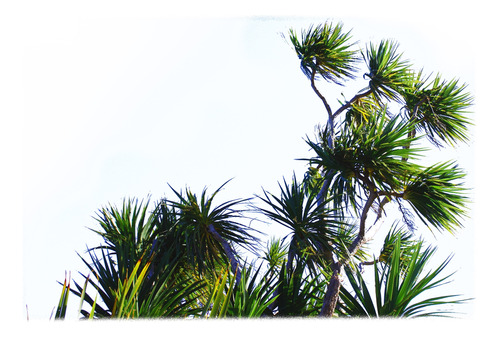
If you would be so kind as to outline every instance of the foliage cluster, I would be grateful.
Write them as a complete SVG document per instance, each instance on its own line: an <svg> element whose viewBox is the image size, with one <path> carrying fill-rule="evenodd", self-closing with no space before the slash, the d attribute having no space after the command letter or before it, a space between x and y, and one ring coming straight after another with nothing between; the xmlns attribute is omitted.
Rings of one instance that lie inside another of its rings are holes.
<svg viewBox="0 0 500 337"><path fill-rule="evenodd" d="M428 272L428 263L435 250L414 237L415 215L427 228L454 233L461 227L467 203L463 181L465 176L456 163L444 162L425 167L417 161L429 149L422 146L426 137L431 145L442 147L467 140L467 128L470 123L467 110L472 105L472 98L456 80L444 81L440 75L424 77L423 70L414 71L410 63L404 59L395 42L385 40L358 50L340 24L324 23L298 33L291 29L288 36L300 60L300 67L327 111L328 118L324 127L320 127L314 140L306 140L314 155L305 159L309 168L301 181L295 176L279 184L280 193L275 195L265 190L253 199L237 199L215 204L214 199L225 184L210 195L204 189L199 197L188 188L183 192L173 190L174 198L160 200L149 211L149 201L125 200L121 208L110 205L100 210L96 218L100 228L94 231L104 239L104 244L89 249L87 257L82 259L90 270L82 286L75 281L73 289L65 279L56 318L64 317L69 291L80 297L80 312L84 318L223 317L357 316L379 317L383 316L408 317L443 315L440 307L464 301L454 295L424 296L429 290L447 283L450 276L440 276L449 259ZM371 229L384 217L384 207L391 203L399 205L403 227L394 225L387 235L379 255L372 258L367 252L369 213L375 215ZM369 83L350 100L340 101L335 112L316 86L316 81L321 79L340 85L357 77L359 63L364 62L367 70L361 77ZM269 240L265 249L257 237L257 231L246 223L251 212L257 212L273 224L284 226L289 232L288 237ZM241 251L249 251L259 258L250 262L243 259ZM372 268L374 285L365 279L364 268ZM340 275L346 275L347 281L341 282Z"/></svg>

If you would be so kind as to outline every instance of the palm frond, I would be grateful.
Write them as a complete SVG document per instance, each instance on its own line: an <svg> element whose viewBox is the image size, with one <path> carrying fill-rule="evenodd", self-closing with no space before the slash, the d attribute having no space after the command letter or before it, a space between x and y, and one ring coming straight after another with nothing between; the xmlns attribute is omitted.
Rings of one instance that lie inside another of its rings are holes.
<svg viewBox="0 0 500 337"><path fill-rule="evenodd" d="M408 61L402 60L402 55L397 52L398 45L395 42L384 40L379 43L378 47L371 43L362 54L370 73L364 74L370 78L369 87L376 99L380 102L382 99L395 100L400 100L399 93L409 82L412 78Z"/></svg>
<svg viewBox="0 0 500 337"><path fill-rule="evenodd" d="M456 299L459 295L445 295L421 299L424 293L425 295L429 290L446 284L451 275L438 278L451 259L446 260L435 269L423 275L424 270L435 251L432 247L422 251L422 241L409 245L411 249L410 260L405 263L401 255L401 236L397 236L390 258L390 262L381 267L375 261L374 270L375 285L372 293L357 267L352 270L347 267L345 271L354 295L342 286L340 296L341 300L336 311L343 316L360 317L408 317L431 316L442 316L452 312L443 310L440 308L466 301L465 299ZM371 294L375 292L375 298Z"/></svg>
<svg viewBox="0 0 500 337"><path fill-rule="evenodd" d="M178 198L178 201L166 199L162 202L174 208L177 219L174 231L174 240L181 244L188 260L202 272L206 269L213 269L217 264L222 262L226 259L232 260L232 255L237 255L234 246L236 245L253 251L259 241L252 233L257 231L243 224L239 221L243 216L237 207L249 199L236 199L225 202L217 206L213 206L213 200L218 193L227 182L210 195L207 195L206 187L199 197L187 188L184 195L171 188Z"/></svg>
<svg viewBox="0 0 500 337"><path fill-rule="evenodd" d="M275 301L277 305L277 311L276 316L280 317L317 316L320 312L327 283L322 274L314 274L304 275L306 269L304 263L298 263L289 273L283 263L278 282L278 296Z"/></svg>
<svg viewBox="0 0 500 337"><path fill-rule="evenodd" d="M467 198L464 193L465 189L461 180L465 175L458 167L451 162L440 163L418 171L408 179L407 185L404 190L403 197L411 206L416 212L419 218L430 228L435 228L439 230L445 230L453 233L456 229L461 227L460 218L466 215L466 210Z"/></svg>
<svg viewBox="0 0 500 337"><path fill-rule="evenodd" d="M408 133L412 126L411 122L405 121L396 116L389 118L384 109L381 113L367 116L368 123L356 123L346 124L338 133L332 149L325 143L315 143L308 139L307 143L314 151L316 156L307 160L313 165L323 167L325 179L330 179L331 193L333 197L334 208L341 211L349 207L356 213L360 205L358 199L363 196L366 184L370 183L375 185L379 190L387 192L400 191L404 186L404 178L418 167L416 164L401 160L401 158L417 158L422 149L408 146L418 138L408 138Z"/></svg>
<svg viewBox="0 0 500 337"><path fill-rule="evenodd" d="M275 292L277 285L276 277L272 269L268 269L263 275L259 274L262 264L256 270L252 270L252 266L242 268L242 275L240 283L236 285L231 295L227 313L227 317L244 317L251 318L262 317L265 313L269 311L268 307L276 300Z"/></svg>
<svg viewBox="0 0 500 337"><path fill-rule="evenodd" d="M400 256L400 268L404 274L408 268L408 264L411 258L412 253L414 249L416 242L413 236L410 232L404 230L403 227L399 227L393 225L391 229L387 234L384 240L383 246L380 252L377 260L379 263L383 263L387 264L391 262L391 258L393 254L397 242L398 242L400 251L399 258Z"/></svg>
<svg viewBox="0 0 500 337"><path fill-rule="evenodd" d="M268 206L265 208L257 208L257 211L261 213L274 222L288 228L291 232L291 239L289 247L289 265L293 259L305 258L308 262L308 266L314 269L314 264L321 262L324 254L331 250L330 243L336 235L336 229L341 222L333 213L329 211L327 206L331 199L327 199L318 204L316 199L317 191L309 193L306 185L298 183L294 174L291 185L284 180L283 185L279 184L281 193L280 196L276 196L264 190L264 197L256 196Z"/></svg>
<svg viewBox="0 0 500 337"><path fill-rule="evenodd" d="M315 26L317 27L310 26L308 30L303 30L300 39L297 33L290 29L289 36L292 43L298 56L301 61L300 66L305 75L310 79L319 75L328 81L341 84L341 80L349 78L354 78L354 72L357 70L354 64L358 61L357 52L349 49L354 44L349 44L350 37L349 33L342 33L342 24L337 24L334 28L331 23L326 23Z"/></svg>
<svg viewBox="0 0 500 337"><path fill-rule="evenodd" d="M286 258L288 246L285 243L283 239L278 239L273 237L268 243L266 248L268 248L264 252L264 256L261 258L269 264L269 269L273 270L279 267L283 262Z"/></svg>
<svg viewBox="0 0 500 337"><path fill-rule="evenodd" d="M430 140L436 145L441 146L441 141L452 145L458 142L468 140L467 132L468 127L472 124L470 120L466 115L468 114L467 109L471 106L473 101L472 97L469 93L465 92L466 86L458 84L458 80L455 79L449 82L442 79L439 73L432 82L428 82L428 78L424 79L421 70L415 77L412 85L406 88L402 92L405 102L405 107L409 118L415 120L417 129L425 133Z"/></svg>
<svg viewBox="0 0 500 337"><path fill-rule="evenodd" d="M152 213L147 216L149 200L144 203L136 199L123 200L122 208L111 205L100 210L96 218L102 230L90 229L100 235L105 241L105 245L93 248L107 249L114 252L118 266L119 272L124 275L132 270L140 257L150 251L151 244L154 238L154 228L153 224L155 215Z"/></svg>

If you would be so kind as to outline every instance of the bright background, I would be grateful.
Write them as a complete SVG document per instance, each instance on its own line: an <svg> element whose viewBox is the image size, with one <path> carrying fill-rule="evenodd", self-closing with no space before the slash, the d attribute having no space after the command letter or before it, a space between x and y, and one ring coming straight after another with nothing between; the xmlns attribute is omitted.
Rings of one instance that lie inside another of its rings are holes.
<svg viewBox="0 0 500 337"><path fill-rule="evenodd" d="M218 11L216 5L184 3L180 8L143 1L139 7L130 2L90 2L80 6L67 2L30 2L29 6L9 7L13 13L2 27L18 34L18 39L6 34L1 38L15 47L12 57L4 56L16 76L1 88L6 98L17 100L2 137L16 148L7 153L17 164L3 176L8 186L15 186L6 201L6 221L17 238L10 252L20 264L10 270L15 275L13 291L22 295L13 312L15 318L25 318L27 304L30 319L47 320L58 299L65 270L87 272L76 254L97 243L97 237L88 228L96 228L92 218L98 209L109 204L120 204L124 197L146 198L150 194L152 202L170 193L168 183L178 190L187 186L198 193L206 185L211 192L232 177L218 200L250 197L264 189L276 192L278 180L289 179L294 171L300 178L305 171L305 163L294 159L310 156L303 138L314 135L314 126L327 120L325 110L299 68L299 61L289 43L282 36L291 28L300 30L325 21L342 22L362 48L367 42L388 38L399 42L401 51L418 69L441 74L448 80L458 76L476 98L474 119L480 127L472 129L472 142L451 150L431 150L428 163L455 158L468 174L467 182L473 202L487 189L476 184L487 172L488 164L474 165L490 126L484 122L488 94L480 94L489 90L477 77L492 69L483 62L492 62L486 53L479 53L473 48L489 42L487 37L478 38L479 31L489 33L489 13L465 3L444 1L419 4L418 8L395 7L392 1L382 9L370 4L337 7L322 1L317 7L325 10L303 9L292 3L282 3L260 10L253 5L225 7L225 11ZM471 204L470 217L456 237L438 234L434 237L421 225L417 233L425 236L429 243L440 243L436 264L451 254L455 256L447 271L457 271L446 291L478 299L457 309L470 317L484 314L478 275L478 253L484 257L484 246L475 244L486 229L485 204ZM348 99L367 84L360 80L340 87L319 82L320 89L333 107L342 92ZM266 226L269 236L283 233L278 227ZM78 299L73 296L70 300L77 306Z"/></svg>

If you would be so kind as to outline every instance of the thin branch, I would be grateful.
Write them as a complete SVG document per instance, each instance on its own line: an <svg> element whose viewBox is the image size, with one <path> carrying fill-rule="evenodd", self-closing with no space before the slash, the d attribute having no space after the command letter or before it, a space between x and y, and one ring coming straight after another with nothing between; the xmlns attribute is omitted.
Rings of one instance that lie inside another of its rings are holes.
<svg viewBox="0 0 500 337"><path fill-rule="evenodd" d="M365 231L367 215L378 195L374 188L370 188L370 193L362 212L360 219L360 223L358 236L356 238L352 243L349 248L349 253L352 255L356 253L359 248L365 241Z"/></svg>
<svg viewBox="0 0 500 337"><path fill-rule="evenodd" d="M330 130L330 134L328 140L328 145L329 147L333 147L333 138L335 133L334 130L334 126L332 112L331 108L326 99L320 92L317 88L315 84L315 82L316 68L313 68L311 76L311 86L313 90L323 103L327 111L328 115L328 122ZM317 62L316 65L317 67Z"/></svg>
<svg viewBox="0 0 500 337"><path fill-rule="evenodd" d="M426 99L429 100L427 99L429 98L425 97L419 101L414 107L412 112L410 116L410 121L414 121L416 118L419 107L423 104ZM409 140L415 137L416 135L416 130L414 125L412 125L411 128L408 133L407 139ZM402 157L402 161L407 162L409 158L406 156L404 157ZM407 146L403 146L404 149L409 149L410 147L409 142Z"/></svg>
<svg viewBox="0 0 500 337"><path fill-rule="evenodd" d="M366 230L366 235L370 234L368 235L370 236L366 238L366 241L371 241L380 228L383 222L379 220L382 218L382 213L384 212L383 208L386 204L390 202L391 199L387 196L385 196L383 200L379 203L379 206L377 212L377 216L375 220L371 226ZM373 227L374 228L375 228L373 234L372 231Z"/></svg>
<svg viewBox="0 0 500 337"><path fill-rule="evenodd" d="M336 117L342 112L351 106L355 103L362 98L367 96L371 94L372 93L372 89L370 89L365 92L360 93L356 95L349 101L340 107L336 112L331 115L332 120Z"/></svg>
<svg viewBox="0 0 500 337"><path fill-rule="evenodd" d="M320 93L315 84L315 80L316 70L317 69L313 68L311 76L311 86L314 91L317 95L322 101L328 113L329 117L333 116L332 115L332 111L330 106L327 101L325 97Z"/></svg>

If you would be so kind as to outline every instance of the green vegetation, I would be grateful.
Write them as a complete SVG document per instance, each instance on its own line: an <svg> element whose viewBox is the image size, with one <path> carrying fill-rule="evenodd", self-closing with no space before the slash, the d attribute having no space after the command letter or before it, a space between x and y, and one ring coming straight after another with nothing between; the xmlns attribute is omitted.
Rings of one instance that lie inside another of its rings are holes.
<svg viewBox="0 0 500 337"><path fill-rule="evenodd" d="M433 269L428 266L435 250L414 237L415 215L427 228L454 234L462 225L467 203L463 181L465 175L455 163L447 162L424 167L418 160L428 149L425 145L442 147L467 140L468 111L473 99L456 80L444 81L439 74L433 78L413 69L398 50L397 42L389 41L371 43L359 51L341 26L327 23L311 27L299 33L290 29L289 38L300 60L300 67L325 107L328 119L313 138L306 138L314 156L303 159L309 166L302 181L295 176L279 184L280 192L277 196L265 190L254 198L218 201L218 194L225 184L210 195L205 188L199 196L189 189L181 191L172 190L174 197L162 199L150 207L150 201L125 200L121 207L110 205L98 211L96 219L99 226L94 232L102 238L103 244L91 248L81 257L88 269L82 276L84 280L82 287L76 280L65 279L55 318L64 319L70 292L80 298L80 316L91 319L120 318L196 317L200 318L321 316L326 317L413 317L451 314L449 305L464 302L463 298L448 294L428 295L429 291L448 282L451 275L442 275L449 259ZM393 226L386 237L378 257L370 256L365 248L370 236L369 229L378 225L388 204L398 205L403 226ZM335 111L315 85L320 78L337 86L357 77L368 80L368 85L349 100L340 101ZM257 238L261 234L251 226L250 218L256 214L273 225L286 227L289 234L284 238L270 238L266 245ZM357 73L363 61L366 69L362 74ZM253 254L256 258L249 262L244 254Z"/></svg>

